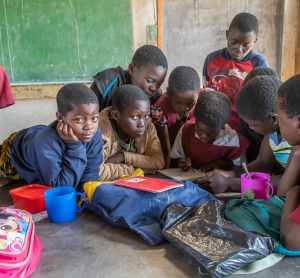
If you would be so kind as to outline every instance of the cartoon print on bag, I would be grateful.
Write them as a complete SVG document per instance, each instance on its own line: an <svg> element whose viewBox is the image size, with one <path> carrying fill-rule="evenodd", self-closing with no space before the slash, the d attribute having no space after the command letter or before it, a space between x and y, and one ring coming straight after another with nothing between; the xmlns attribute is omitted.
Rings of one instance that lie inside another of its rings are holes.
<svg viewBox="0 0 300 278"><path fill-rule="evenodd" d="M23 246L25 235L28 228L28 223L22 219L18 219L12 214L6 213L2 213L5 211L1 210L3 211L0 211L0 250L4 250L8 248L10 250L16 252L21 250Z"/></svg>

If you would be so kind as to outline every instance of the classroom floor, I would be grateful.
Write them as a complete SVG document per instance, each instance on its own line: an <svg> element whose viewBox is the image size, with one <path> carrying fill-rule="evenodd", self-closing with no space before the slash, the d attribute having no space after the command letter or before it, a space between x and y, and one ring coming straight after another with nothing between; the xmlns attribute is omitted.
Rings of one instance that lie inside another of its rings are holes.
<svg viewBox="0 0 300 278"><path fill-rule="evenodd" d="M43 248L41 259L37 271L30 277L35 278L70 278L93 277L106 278L125 278L129 277L142 278L158 277L161 278L170 277L174 278L185 277L208 277L200 274L196 263L190 258L185 256L169 243L166 243L156 247L151 247L147 245L136 235L128 230L118 229L106 223L88 211L85 211L73 222L62 224L52 224L47 219L36 223L36 233L40 238ZM268 277L277 278L281 277L290 278L294 278L299 277L300 269L300 258L291 258L286 257L278 263L272 267L255 274L245 275L232 275L228 277L239 278L263 278ZM0 189L0 205L11 205L11 200L8 194L8 190L15 187L10 185Z"/></svg>

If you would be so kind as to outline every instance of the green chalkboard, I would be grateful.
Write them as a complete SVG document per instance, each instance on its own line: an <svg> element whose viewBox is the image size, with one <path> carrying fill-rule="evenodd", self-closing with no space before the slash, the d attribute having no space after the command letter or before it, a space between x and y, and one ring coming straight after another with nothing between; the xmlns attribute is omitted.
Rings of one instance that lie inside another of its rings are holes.
<svg viewBox="0 0 300 278"><path fill-rule="evenodd" d="M5 68L10 78L12 84L57 83L80 81L89 81L95 73L109 67L121 66L126 67L130 61L133 53L131 10L130 0L0 0L0 62Z"/></svg>

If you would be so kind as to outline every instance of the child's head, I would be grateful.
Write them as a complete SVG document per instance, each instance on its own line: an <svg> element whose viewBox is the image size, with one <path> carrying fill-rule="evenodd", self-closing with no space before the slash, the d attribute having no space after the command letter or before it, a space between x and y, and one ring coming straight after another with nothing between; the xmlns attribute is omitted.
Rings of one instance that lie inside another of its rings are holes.
<svg viewBox="0 0 300 278"><path fill-rule="evenodd" d="M167 90L172 108L175 112L181 116L185 115L193 109L195 105L197 100L200 87L200 79L198 74L196 70L191 67L187 66L179 66L174 69L171 73L169 77Z"/></svg>
<svg viewBox="0 0 300 278"><path fill-rule="evenodd" d="M161 50L157 47L152 45L144 45L136 50L136 51L128 68L129 73L131 77L131 84L139 86L146 94L150 97L154 96L164 81L167 72L168 66L167 60L165 56Z"/></svg>
<svg viewBox="0 0 300 278"><path fill-rule="evenodd" d="M251 72L249 72L244 80L243 85L244 85L252 79L258 76L264 76L262 75L272 76L278 79L279 79L279 77L277 73L272 69L268 67L256 67L258 68L254 68Z"/></svg>
<svg viewBox="0 0 300 278"><path fill-rule="evenodd" d="M276 106L278 115L280 130L283 136L287 141L290 145L294 146L296 145L300 145L300 74L297 74L283 83L280 87L278 91L276 102Z"/></svg>
<svg viewBox="0 0 300 278"><path fill-rule="evenodd" d="M200 140L205 143L210 143L214 141L222 128L223 128L228 121L231 113L230 106L230 101L228 97L222 93L214 91L210 91L202 94L198 99L195 109L195 115L196 119L195 130Z"/></svg>
<svg viewBox="0 0 300 278"><path fill-rule="evenodd" d="M123 85L118 88L113 96L112 101L112 107L111 116L115 121L118 134L121 140L126 140L130 138L136 139L143 136L147 129L150 121L150 104L149 97L145 94L141 88L135 85Z"/></svg>
<svg viewBox="0 0 300 278"><path fill-rule="evenodd" d="M249 13L244 12L236 15L232 20L228 30L226 32L227 44L227 48L230 55L233 60L238 61L242 60L245 56L249 54L253 47L257 39L258 31L258 22L257 18L253 15Z"/></svg>
<svg viewBox="0 0 300 278"><path fill-rule="evenodd" d="M265 76L259 76L252 79L244 85L237 95L235 100L235 104L238 113L241 118L248 124L250 128L259 133L263 135L269 134L278 130L278 122L276 112L275 101L278 89L282 82L276 78L272 76Z"/></svg>
<svg viewBox="0 0 300 278"><path fill-rule="evenodd" d="M83 84L69 84L62 87L59 91L56 98L58 110L56 114L58 120L61 120L68 126L72 129L74 134L80 141L85 142L89 142L96 133L98 128L99 108L98 100L94 92Z"/></svg>

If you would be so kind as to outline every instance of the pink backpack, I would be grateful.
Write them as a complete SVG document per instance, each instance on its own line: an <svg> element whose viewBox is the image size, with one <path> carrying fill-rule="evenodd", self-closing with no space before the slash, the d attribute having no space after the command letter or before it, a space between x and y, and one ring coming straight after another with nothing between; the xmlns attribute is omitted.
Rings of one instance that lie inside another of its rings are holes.
<svg viewBox="0 0 300 278"><path fill-rule="evenodd" d="M0 278L14 278L27 277L33 273L37 267L40 258L41 250L41 245L37 236L35 235L34 224L30 213L23 210L5 207L0 207Z"/></svg>

